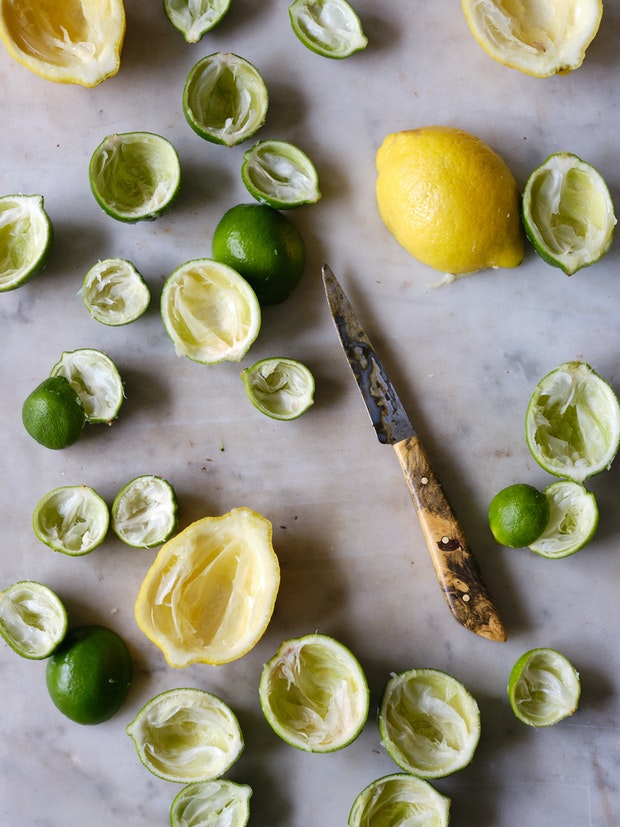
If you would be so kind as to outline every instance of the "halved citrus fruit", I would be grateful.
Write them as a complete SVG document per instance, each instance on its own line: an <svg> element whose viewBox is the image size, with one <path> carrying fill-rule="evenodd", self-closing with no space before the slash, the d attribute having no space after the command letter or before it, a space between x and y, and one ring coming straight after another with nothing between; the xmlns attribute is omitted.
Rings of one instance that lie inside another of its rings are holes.
<svg viewBox="0 0 620 827"><path fill-rule="evenodd" d="M450 799L440 793L427 781L407 773L398 773L382 777L372 782L358 794L351 809L348 820L348 827L395 827L395 825L407 825L423 827L447 827L449 821Z"/></svg>
<svg viewBox="0 0 620 827"><path fill-rule="evenodd" d="M283 642L274 656L263 668L259 689L260 703L267 721L278 736L291 745L301 750L316 753L332 752L348 745L360 734L367 720L369 708L369 691L365 675L358 661L349 649L329 635L312 634Z"/></svg>
<svg viewBox="0 0 620 827"><path fill-rule="evenodd" d="M171 23L184 37L187 43L197 43L206 32L214 28L222 19L229 9L231 0L164 0L164 10Z"/></svg>
<svg viewBox="0 0 620 827"><path fill-rule="evenodd" d="M383 744L391 758L404 770L420 778L440 778L462 769L471 762L479 741L481 729L479 708L477 702L461 682L443 671L427 668L419 668L392 675L385 686L379 710L379 728Z"/></svg>
<svg viewBox="0 0 620 827"><path fill-rule="evenodd" d="M21 656L28 659L39 660L49 657L62 641L67 631L68 618L64 604L55 592L45 585L36 581L24 580L16 582L0 591L0 634L12 649Z"/></svg>
<svg viewBox="0 0 620 827"><path fill-rule="evenodd" d="M295 0L289 7L289 16L293 30L302 44L315 53L327 58L342 59L366 48L368 42L358 15L347 0Z"/></svg>
<svg viewBox="0 0 620 827"><path fill-rule="evenodd" d="M127 545L140 548L152 548L165 542L173 535L178 523L178 505L176 495L172 485L168 481L157 475L141 475L128 482L116 495L111 508L111 526L116 535Z"/></svg>
<svg viewBox="0 0 620 827"><path fill-rule="evenodd" d="M117 367L111 357L96 348L81 348L76 350L63 352L60 359L53 367L50 374L52 377L61 376L66 378L82 403L87 420L90 424L101 423L109 424L117 417L124 400L124 386Z"/></svg>
<svg viewBox="0 0 620 827"><path fill-rule="evenodd" d="M200 689L190 688L179 688L162 692L149 701L139 712L127 728L127 732L133 741L140 761L152 773L161 779L185 784L217 778L226 772L238 758L244 747L243 735L236 716L227 704L215 695Z"/></svg>
<svg viewBox="0 0 620 827"><path fill-rule="evenodd" d="M279 420L292 420L298 418L310 408L314 400L315 379L309 369L299 361L281 357L271 357L260 361L242 371L241 375L248 397L257 410L271 418Z"/></svg>
<svg viewBox="0 0 620 827"><path fill-rule="evenodd" d="M53 234L52 225L44 207L44 198L39 195L7 195L0 197L0 292L12 290L24 284L44 267L51 247Z"/></svg>
<svg viewBox="0 0 620 827"><path fill-rule="evenodd" d="M221 516L202 518L191 524L161 547L140 588L135 607L136 623L149 639L161 649L169 665L181 668L193 663L222 664L239 658L254 647L265 631L272 615L280 581L279 562L272 545L272 525L266 518L249 508L239 507Z"/></svg>
<svg viewBox="0 0 620 827"><path fill-rule="evenodd" d="M595 495L579 483L569 480L559 480L547 487L543 492L548 500L550 511L550 517L544 532L528 548L541 556L553 559L564 558L580 550L592 539L598 526L599 514Z"/></svg>
<svg viewBox="0 0 620 827"><path fill-rule="evenodd" d="M552 725L574 713L578 706L581 689L578 673L566 657L552 648L539 647L524 653L515 663L510 674L507 691L511 707L517 718L526 724L535 727L543 727Z"/></svg>
<svg viewBox="0 0 620 827"><path fill-rule="evenodd" d="M91 316L102 324L110 326L121 326L135 321L144 314L150 302L150 291L142 276L131 262L121 258L109 258L98 262L89 269L83 281L81 291L84 304Z"/></svg>
<svg viewBox="0 0 620 827"><path fill-rule="evenodd" d="M580 482L610 467L617 453L620 443L620 405L615 390L584 361L571 361L561 365L541 379L531 396L526 413L526 440L533 457L543 469L554 475Z"/></svg>
<svg viewBox="0 0 620 827"><path fill-rule="evenodd" d="M109 511L106 503L94 489L85 485L69 485L56 488L44 495L35 507L32 520L34 532L41 542L56 551L72 556L80 556L91 552L104 541L109 525Z"/></svg>
<svg viewBox="0 0 620 827"><path fill-rule="evenodd" d="M170 827L246 827L250 816L250 800L253 789L247 785L221 778L207 781L194 782L183 787L173 800L170 812Z"/></svg>
<svg viewBox="0 0 620 827"><path fill-rule="evenodd" d="M272 139L259 141L244 153L241 174L242 180L249 193L258 201L276 209L284 210L315 203L322 197L318 185L318 175L315 167L308 155L295 145L285 141Z"/></svg>

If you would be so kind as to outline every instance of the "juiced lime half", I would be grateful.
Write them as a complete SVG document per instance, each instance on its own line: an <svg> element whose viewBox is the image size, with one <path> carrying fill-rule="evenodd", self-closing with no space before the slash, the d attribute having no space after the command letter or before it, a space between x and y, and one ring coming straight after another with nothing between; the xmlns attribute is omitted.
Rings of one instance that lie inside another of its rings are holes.
<svg viewBox="0 0 620 827"><path fill-rule="evenodd" d="M312 161L300 148L288 142L279 140L263 140L256 143L244 153L241 171L242 180L249 193L259 202L280 210L292 209L302 205L316 203L321 197L318 182L318 174Z"/></svg>
<svg viewBox="0 0 620 827"><path fill-rule="evenodd" d="M385 686L379 710L379 728L383 744L391 758L404 770L420 778L440 778L464 768L471 762L479 740L481 729L479 708L477 702L461 682L445 672L428 668L419 668L392 675Z"/></svg>
<svg viewBox="0 0 620 827"><path fill-rule="evenodd" d="M552 725L574 713L578 706L581 688L578 673L568 659L556 650L549 648L536 648L525 653L515 663L510 674L507 691L511 707L516 717L524 723L534 727L543 727Z"/></svg>
<svg viewBox="0 0 620 827"><path fill-rule="evenodd" d="M231 146L238 144L255 134L265 121L268 107L268 91L262 76L253 64L236 54L218 52L202 58L192 67L185 82L183 96L183 108L186 119L193 130L202 138L213 143Z"/></svg>
<svg viewBox="0 0 620 827"><path fill-rule="evenodd" d="M184 37L187 43L197 43L205 33L215 27L225 15L230 6L231 0L164 0L164 10L171 23Z"/></svg>
<svg viewBox="0 0 620 827"><path fill-rule="evenodd" d="M150 302L150 291L142 276L131 262L121 258L110 258L98 262L90 268L84 279L81 291L84 304L89 313L96 321L109 326L120 326L133 322L143 315Z"/></svg>
<svg viewBox="0 0 620 827"><path fill-rule="evenodd" d="M39 540L54 550L72 556L80 556L91 552L104 541L109 525L109 511L106 503L92 487L84 485L70 485L57 488L45 494L34 509L32 521L34 531Z"/></svg>
<svg viewBox="0 0 620 827"><path fill-rule="evenodd" d="M56 593L48 587L36 581L23 580L15 583L0 591L0 634L11 648L19 655L28 659L39 660L49 657L65 637L67 630L67 613L64 605Z"/></svg>
<svg viewBox="0 0 620 827"><path fill-rule="evenodd" d="M580 269L598 261L608 252L613 240L615 226L617 222L610 193L605 180L595 168L575 155L567 152L560 152L552 155L529 176L524 189L522 199L522 213L524 228L537 253L550 264L557 267L570 276Z"/></svg>
<svg viewBox="0 0 620 827"><path fill-rule="evenodd" d="M566 557L580 550L593 538L598 525L599 513L595 495L580 484L570 480L560 480L546 487L544 492L549 504L550 516L546 528L536 541L528 545L532 551L544 557L555 559Z"/></svg>
<svg viewBox="0 0 620 827"><path fill-rule="evenodd" d="M294 747L311 753L327 753L343 748L357 738L366 723L369 709L369 691L365 675L358 661L348 648L333 638L325 635L313 634L284 641L274 656L263 668L259 688L261 706L267 721L278 736Z"/></svg>
<svg viewBox="0 0 620 827"><path fill-rule="evenodd" d="M298 418L313 404L315 384L314 377L308 368L300 362L289 358L274 357L261 360L243 371L241 375L248 397L257 410L273 419L282 420L290 420Z"/></svg>
<svg viewBox="0 0 620 827"><path fill-rule="evenodd" d="M173 801L170 812L170 827L245 827L249 821L252 790L247 784L242 784L225 779L215 779L208 781L191 783L181 789Z"/></svg>
<svg viewBox="0 0 620 827"><path fill-rule="evenodd" d="M160 545L170 538L176 529L178 521L178 505L176 495L172 485L167 480L155 475L143 475L133 479L124 486L115 497L111 510L111 526L116 535L126 544L135 547L150 548Z"/></svg>
<svg viewBox="0 0 620 827"><path fill-rule="evenodd" d="M110 423L117 417L124 398L124 386L117 367L111 357L99 350L91 348L83 348L73 351L64 352L59 361L53 366L50 376L64 376L80 399L89 423Z"/></svg>
<svg viewBox="0 0 620 827"><path fill-rule="evenodd" d="M242 732L235 714L225 702L216 696L203 690L192 688L180 688L166 691L156 696L143 707L127 728L127 733L132 739L141 762L151 773L165 780L186 784L193 782L215 779L224 774L240 756L244 746Z"/></svg>
<svg viewBox="0 0 620 827"><path fill-rule="evenodd" d="M162 136L148 132L130 132L108 135L95 150L90 160L89 171L90 186L96 200L105 212L118 221L132 223L142 220L153 220L159 217L164 210L170 206L179 191L181 175L178 154L170 142Z"/></svg>
<svg viewBox="0 0 620 827"><path fill-rule="evenodd" d="M261 311L255 292L246 280L233 268L210 259L197 259L185 263L175 270L165 282L161 297L161 314L165 328L173 343L177 354L198 362L209 364L218 363L226 360L236 362L243 358L259 334L261 323Z"/></svg>
<svg viewBox="0 0 620 827"><path fill-rule="evenodd" d="M537 384L528 404L525 427L527 444L534 458L543 469L556 476L580 482L610 467L616 455L620 442L620 405L615 390L584 361L573 361L564 363L548 374Z"/></svg>
<svg viewBox="0 0 620 827"><path fill-rule="evenodd" d="M449 821L450 799L440 793L427 781L409 774L402 773L385 776L372 782L358 794L354 802L348 818L348 827L395 827L395 825L411 825L411 827L447 827Z"/></svg>
<svg viewBox="0 0 620 827"><path fill-rule="evenodd" d="M44 198L39 195L7 195L0 197L0 292L12 290L24 284L45 266L51 246L53 234L51 222L44 208Z"/></svg>
<svg viewBox="0 0 620 827"><path fill-rule="evenodd" d="M365 48L368 42L358 15L347 0L296 0L289 7L289 14L293 31L304 46L321 56L337 59L345 58Z"/></svg>

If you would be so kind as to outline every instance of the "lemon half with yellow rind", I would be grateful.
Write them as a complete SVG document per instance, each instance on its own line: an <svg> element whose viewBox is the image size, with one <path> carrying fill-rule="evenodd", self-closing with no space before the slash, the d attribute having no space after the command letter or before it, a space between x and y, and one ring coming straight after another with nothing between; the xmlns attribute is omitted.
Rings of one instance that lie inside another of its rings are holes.
<svg viewBox="0 0 620 827"><path fill-rule="evenodd" d="M244 743L242 732L237 718L231 708L220 698L204 690L193 688L179 688L162 692L149 701L139 712L126 729L133 742L140 760L151 773L161 779L184 784L214 779L224 774L235 762L243 751Z"/></svg>
<svg viewBox="0 0 620 827"><path fill-rule="evenodd" d="M510 673L507 691L511 707L516 717L527 725L535 727L544 727L552 725L573 714L578 706L581 690L579 675L575 668L565 656L552 648L540 647L524 653L515 663Z"/></svg>
<svg viewBox="0 0 620 827"><path fill-rule="evenodd" d="M222 778L208 781L194 782L185 786L174 798L170 811L170 827L246 827L250 816L250 799L253 791L250 786Z"/></svg>
<svg viewBox="0 0 620 827"><path fill-rule="evenodd" d="M462 7L471 32L479 44L490 57L503 65L540 78L567 73L579 67L584 60L586 51L598 31L603 11L603 0L524 0L514 3L503 0L462 0Z"/></svg>
<svg viewBox="0 0 620 827"><path fill-rule="evenodd" d="M100 495L91 487L86 485L69 485L56 488L48 492L40 499L33 512L32 523L34 531L39 540L52 549L70 556L80 556L90 553L104 541L108 531L110 516L107 505Z"/></svg>
<svg viewBox="0 0 620 827"><path fill-rule="evenodd" d="M427 781L407 773L395 773L378 779L372 782L358 794L351 809L348 820L348 827L394 827L394 825L420 825L420 827L446 827L449 823L450 799L440 793Z"/></svg>
<svg viewBox="0 0 620 827"><path fill-rule="evenodd" d="M272 615L280 583L279 562L272 545L272 525L265 517L246 507L239 507L221 516L203 518L194 522L162 546L141 585L135 605L135 615L138 626L152 642L160 648L170 666L184 667L194 663L221 664L236 660L253 648L265 631Z"/></svg>
<svg viewBox="0 0 620 827"><path fill-rule="evenodd" d="M21 286L44 268L52 242L53 232L51 222L45 210L43 197L39 195L8 195L0 197L0 292L9 291Z"/></svg>
<svg viewBox="0 0 620 827"><path fill-rule="evenodd" d="M0 634L11 648L22 657L34 660L39 660L49 657L65 637L68 624L67 612L61 600L55 592L47 586L36 581L23 580L12 584L0 591Z"/></svg>
<svg viewBox="0 0 620 827"><path fill-rule="evenodd" d="M90 424L101 423L110 424L117 417L124 400L124 385L115 362L105 352L92 348L81 348L76 350L63 352L60 359L51 369L50 376L64 376L81 401L87 420Z"/></svg>
<svg viewBox="0 0 620 827"><path fill-rule="evenodd" d="M554 559L564 558L582 549L593 537L598 527L599 513L595 495L579 483L569 480L558 480L547 487L544 492L549 504L550 517L546 527L542 534L529 546L530 550L543 557Z"/></svg>
<svg viewBox="0 0 620 827"><path fill-rule="evenodd" d="M610 467L620 447L620 404L614 389L585 362L576 360L562 364L540 380L530 398L526 413L525 430L527 444L536 462L550 474L582 483L590 477Z"/></svg>
<svg viewBox="0 0 620 827"><path fill-rule="evenodd" d="M220 22L227 12L232 0L164 0L164 9L167 16L174 27L182 33L187 43L198 43L205 33L213 28Z"/></svg>
<svg viewBox="0 0 620 827"><path fill-rule="evenodd" d="M39 2L35 0L4 0L0 6L0 37L10 55L23 66L49 81L93 87L118 72L126 24L123 0L63 0L59 2Z"/></svg>
<svg viewBox="0 0 620 827"><path fill-rule="evenodd" d="M611 246L617 221L611 196L605 180L593 166L572 153L560 152L552 155L529 176L523 192L522 205L522 214L525 231L536 251L546 262L561 269L564 273L570 276L580 269L599 261L608 251Z"/></svg>
<svg viewBox="0 0 620 827"><path fill-rule="evenodd" d="M359 16L347 0L295 0L289 7L289 17L294 32L302 44L315 53L327 58L342 59L362 50L367 46L368 40L364 32Z"/></svg>

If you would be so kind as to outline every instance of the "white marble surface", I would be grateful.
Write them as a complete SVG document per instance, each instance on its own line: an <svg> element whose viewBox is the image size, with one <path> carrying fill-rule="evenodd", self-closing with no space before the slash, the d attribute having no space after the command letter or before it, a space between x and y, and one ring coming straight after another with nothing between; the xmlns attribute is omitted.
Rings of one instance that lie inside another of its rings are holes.
<svg viewBox="0 0 620 827"><path fill-rule="evenodd" d="M367 50L345 61L330 61L305 50L289 28L286 0L235 0L224 23L192 47L170 26L158 2L127 0L128 25L120 73L93 90L51 84L27 72L0 50L2 121L0 192L42 193L57 235L48 269L25 287L0 297L2 496L0 500L0 582L32 577L51 585L65 600L72 623L102 622L125 636L135 661L135 677L126 704L114 719L97 727L81 727L60 716L46 694L44 663L29 663L0 645L0 824L7 827L164 826L178 786L155 778L140 764L125 728L142 705L159 691L179 686L205 687L230 703L242 723L247 747L228 777L253 785L251 824L290 827L345 825L353 798L369 781L397 769L381 746L374 718L378 697L390 672L423 665L447 670L467 684L482 708L482 737L471 767L435 785L452 799L452 824L467 827L515 826L609 827L620 823L620 657L618 465L592 481L602 515L597 537L587 549L567 560L547 562L526 551L499 549L485 523L488 503L498 489L520 480L543 486L551 481L531 460L523 435L524 408L537 379L566 359L586 359L620 391L618 243L603 262L568 279L531 252L518 270L479 274L438 290L429 287L436 275L401 250L379 221L374 202L374 153L387 132L429 124L452 124L476 133L501 153L520 181L549 154L562 149L577 153L600 168L620 205L617 153L620 128L620 11L616 0L607 1L602 27L581 69L569 76L538 80L497 65L473 42L457 0L356 0L370 42ZM199 57L217 50L234 51L255 62L270 88L270 111L260 136L296 141L318 166L324 199L291 215L307 240L308 260L303 280L287 303L265 311L261 336L242 365L202 366L176 357L158 316L157 299L164 277L188 258L210 254L212 230L227 207L250 200L238 177L244 145L229 150L205 143L185 124L180 94L187 71ZM45 491L62 484L89 483L109 501L133 475L154 472L169 478L179 494L182 524L244 504L271 518L282 571L281 591L269 630L251 653L230 665L172 670L134 624L133 601L154 552L130 550L112 538L86 558L69 559L40 545L31 530L31 511ZM328 317L319 272L325 258L340 278L377 344L462 520L507 627L507 643L491 643L459 627L443 602L394 453L377 443ZM350 645L367 672L372 694L371 716L361 738L340 753L318 757L301 753L279 741L262 718L256 693L261 667L283 639L319 630ZM114 428L94 428L69 450L51 453L30 439L19 421L22 401L65 349L102 348L116 361L126 384L126 401ZM180 154L184 178L180 199L169 213L152 224L120 225L100 212L88 188L89 156L106 133L150 129L171 139ZM581 708L572 718L546 731L531 730L514 719L504 692L511 665L523 651L541 645L560 648L582 673ZM154 290L148 315L125 329L107 329L88 317L77 291L90 264L111 254L132 259ZM317 377L316 405L296 423L266 420L246 402L239 369L261 357L284 354L306 361Z"/></svg>

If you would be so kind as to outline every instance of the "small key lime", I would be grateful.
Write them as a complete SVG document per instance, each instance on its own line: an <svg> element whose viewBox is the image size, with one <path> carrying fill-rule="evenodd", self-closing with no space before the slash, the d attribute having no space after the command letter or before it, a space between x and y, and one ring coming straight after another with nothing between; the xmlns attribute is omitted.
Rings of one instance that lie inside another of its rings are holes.
<svg viewBox="0 0 620 827"><path fill-rule="evenodd" d="M28 396L22 405L22 421L27 432L40 444L51 449L62 449L74 444L80 437L86 422L86 415L82 401L65 376L53 376L43 380Z"/></svg>
<svg viewBox="0 0 620 827"><path fill-rule="evenodd" d="M550 508L546 495L530 484L519 483L507 487L498 492L491 501L488 512L489 526L497 542L502 545L514 548L526 547L537 540L546 528L550 514Z"/></svg>

